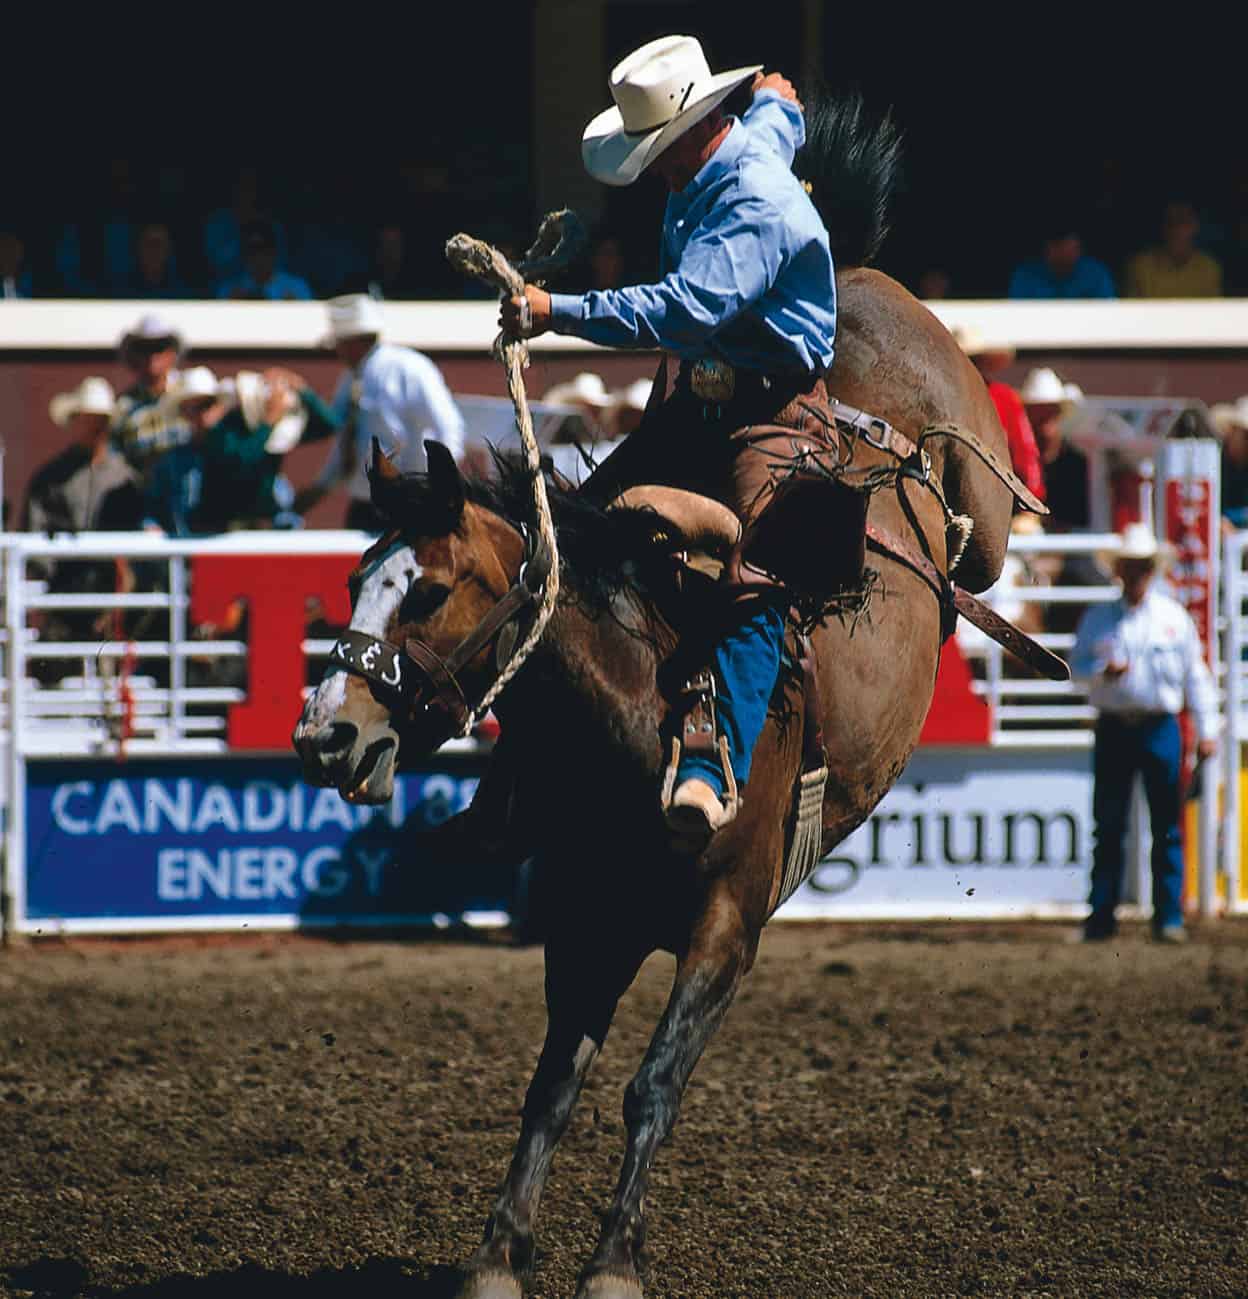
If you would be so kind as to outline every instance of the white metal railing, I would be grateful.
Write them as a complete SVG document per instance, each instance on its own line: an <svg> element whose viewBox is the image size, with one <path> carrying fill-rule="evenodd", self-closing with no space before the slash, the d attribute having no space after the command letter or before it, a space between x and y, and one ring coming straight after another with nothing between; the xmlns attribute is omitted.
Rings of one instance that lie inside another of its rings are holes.
<svg viewBox="0 0 1248 1299"><path fill-rule="evenodd" d="M188 559L201 555L359 555L371 540L366 534L346 531L266 532L177 540L146 534L87 534L50 538L26 534L0 534L5 576L5 617L0 649L5 664L0 692L0 734L16 725L20 750L26 755L116 754L123 711L128 712L133 730L125 751L136 754L224 751L226 709L245 698L238 685L191 681L190 665L197 660L245 661L248 646L238 638L198 639L189 624ZM990 704L993 742L998 747L1089 746L1094 715L1081 682L1049 682L1025 674L1003 648L962 623L958 638L975 674L973 689ZM31 563L120 559L161 565L163 589L121 593L54 593L30 576ZM106 615L114 610L164 613L135 639L82 638L70 641L43 639L31 619L48 612ZM1042 612L1057 606L1084 605L1116 598L1117 588L1109 583L1089 586L1035 585L1003 580L983 598L1008 617L1023 605ZM1042 557L1112 555L1120 543L1115 534L1015 535L1009 546L1016 563ZM1241 611L1227 620L1227 636L1248 643L1242 610L1244 542L1242 535L1227 543L1227 608ZM1248 708L1248 669L1229 644L1223 659L1227 695ZM1060 656L1069 653L1075 639L1072 633L1039 631L1034 638ZM330 639L303 639L303 651L310 660L324 659L332 646ZM10 700L17 698L17 718L12 715Z"/></svg>
<svg viewBox="0 0 1248 1299"><path fill-rule="evenodd" d="M47 537L27 534L0 534L4 576L3 686L0 690L0 731L14 738L13 751L23 756L145 755L225 752L226 710L246 697L237 685L192 681L192 662L246 661L247 645L238 638L197 639L188 624L190 602L188 560L200 555L359 555L371 541L365 533L331 531L265 532L180 540L139 533ZM117 560L140 561L162 590L55 593L30 573L32 564ZM114 612L152 611L159 615L146 630L132 629L125 639L106 636L91 614L107 619ZM46 638L35 623L44 614L69 612L87 620L74 629L75 640ZM328 654L331 641L304 640L305 652L311 660Z"/></svg>

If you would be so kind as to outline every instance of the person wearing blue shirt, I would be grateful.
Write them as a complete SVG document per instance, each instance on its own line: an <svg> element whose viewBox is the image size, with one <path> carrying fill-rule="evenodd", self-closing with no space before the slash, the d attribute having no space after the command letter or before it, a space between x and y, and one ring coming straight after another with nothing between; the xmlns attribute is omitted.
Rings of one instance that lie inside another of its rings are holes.
<svg viewBox="0 0 1248 1299"><path fill-rule="evenodd" d="M217 297L227 299L280 301L287 300L311 300L313 295L307 280L278 268L278 234L270 221L257 220L245 226L242 232L244 273L218 286Z"/></svg>
<svg viewBox="0 0 1248 1299"><path fill-rule="evenodd" d="M719 497L749 523L769 497L769 467L777 446L746 435L760 425L799 427L804 419L798 403L824 408L822 379L832 361L836 326L835 273L825 224L791 166L806 137L803 108L792 85L779 74L762 75L759 65L712 75L698 40L677 35L650 42L617 64L609 80L615 106L596 116L583 133L582 154L589 173L609 185L629 185L651 167L668 186L657 283L571 294L550 294L532 285L502 304L500 322L507 334L532 336L550 329L611 347L661 349L681 361L673 393L663 401L666 379L639 426L580 489L602 502L641 482L683 487ZM740 615L714 652L715 722L726 745L685 746L663 807L677 843L699 848L734 817L779 671L788 596L744 561L739 548L726 567ZM721 110L727 95L748 84L753 103L739 120Z"/></svg>
<svg viewBox="0 0 1248 1299"><path fill-rule="evenodd" d="M1181 807L1181 738L1178 715L1185 705L1194 715L1197 733L1196 756L1202 761L1216 754L1219 723L1217 694L1195 624L1184 607L1152 587L1163 553L1147 524L1131 523L1124 530L1114 569L1123 589L1120 600L1091 606L1080 622L1070 660L1072 676L1088 683L1090 704L1098 712L1093 753L1095 843L1091 878L1090 911L1083 930L1086 941L1110 940L1116 932L1115 910L1121 894L1124 868L1124 839L1132 786L1138 771L1149 805L1152 835L1153 934L1161 942L1185 941L1181 900L1184 865L1179 823Z"/></svg>
<svg viewBox="0 0 1248 1299"><path fill-rule="evenodd" d="M1084 253L1080 235L1066 222L1049 229L1043 244L1041 257L1021 263L1011 274L1007 295L1012 299L1114 299L1118 296L1111 272L1103 263Z"/></svg>

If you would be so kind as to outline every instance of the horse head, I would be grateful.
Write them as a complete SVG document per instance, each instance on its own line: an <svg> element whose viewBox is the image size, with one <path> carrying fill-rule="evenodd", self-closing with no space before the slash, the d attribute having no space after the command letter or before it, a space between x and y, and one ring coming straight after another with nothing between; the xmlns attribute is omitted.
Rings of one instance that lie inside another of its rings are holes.
<svg viewBox="0 0 1248 1299"><path fill-rule="evenodd" d="M495 677L495 634L473 638L515 584L525 558L525 543L519 532L493 512L466 501L465 484L451 455L441 444L427 441L428 474L402 476L375 444L369 475L373 503L391 525L365 553L348 580L352 612L348 631L337 640L323 679L306 703L292 738L308 783L336 786L347 801L375 804L391 799L400 747L409 759L424 757L461 729Z"/></svg>

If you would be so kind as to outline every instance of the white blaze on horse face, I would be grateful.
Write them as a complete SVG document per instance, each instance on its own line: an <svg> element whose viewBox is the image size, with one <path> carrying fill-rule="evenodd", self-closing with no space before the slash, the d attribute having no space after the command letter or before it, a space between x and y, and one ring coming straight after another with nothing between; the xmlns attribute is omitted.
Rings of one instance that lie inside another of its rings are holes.
<svg viewBox="0 0 1248 1299"><path fill-rule="evenodd" d="M417 563L410 546L398 542L376 558L363 573L349 628L384 641L391 620L410 589L423 573L421 565ZM327 675L309 698L304 713L304 725L312 731L331 726L345 702L348 673L336 671Z"/></svg>

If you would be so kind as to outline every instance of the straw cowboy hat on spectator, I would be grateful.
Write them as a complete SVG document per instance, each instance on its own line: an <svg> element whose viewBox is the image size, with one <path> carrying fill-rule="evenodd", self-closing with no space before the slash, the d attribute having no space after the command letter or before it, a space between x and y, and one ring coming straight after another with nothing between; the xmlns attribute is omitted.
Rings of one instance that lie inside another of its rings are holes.
<svg viewBox="0 0 1248 1299"><path fill-rule="evenodd" d="M654 385L652 379L640 378L612 395L614 404L636 411L645 411L651 397Z"/></svg>
<svg viewBox="0 0 1248 1299"><path fill-rule="evenodd" d="M1121 534L1121 546L1112 557L1114 562L1129 562L1150 561L1155 569L1163 566L1171 556L1171 547L1166 543L1160 543L1149 526L1141 522L1134 522L1126 525Z"/></svg>
<svg viewBox="0 0 1248 1299"><path fill-rule="evenodd" d="M153 351L161 351L172 347L180 356L184 349L183 338L167 319L155 313L150 313L142 317L137 324L123 335L119 344L119 350L124 357L131 350L137 348Z"/></svg>
<svg viewBox="0 0 1248 1299"><path fill-rule="evenodd" d="M1065 406L1082 399L1082 392L1074 385L1069 385L1063 382L1053 369L1047 367L1034 369L1027 374L1020 390L1020 397L1024 404L1029 406L1052 405Z"/></svg>
<svg viewBox="0 0 1248 1299"><path fill-rule="evenodd" d="M551 404L572 406L583 405L598 409L604 409L612 404L612 399L601 376L591 372L581 372L569 381L555 385L543 395L542 401Z"/></svg>
<svg viewBox="0 0 1248 1299"><path fill-rule="evenodd" d="M1220 436L1225 437L1232 432L1248 430L1248 396L1243 396L1233 403L1218 403L1210 408L1210 419L1213 426Z"/></svg>
<svg viewBox="0 0 1248 1299"><path fill-rule="evenodd" d="M615 105L594 117L585 129L582 142L583 162L590 175L610 186L631 185L649 164L676 140L718 107L730 93L761 70L761 64L712 75L699 40L688 36L671 36L652 41L630 54L613 68L609 82Z"/></svg>
<svg viewBox="0 0 1248 1299"><path fill-rule="evenodd" d="M179 410L187 401L205 399L215 400L223 395L222 385L212 370L205 366L197 366L189 369L181 374L177 385L171 394L173 403Z"/></svg>
<svg viewBox="0 0 1248 1299"><path fill-rule="evenodd" d="M382 331L382 312L380 303L366 294L349 294L330 299L327 304L330 331L323 341L323 345L331 347L344 339L380 335Z"/></svg>
<svg viewBox="0 0 1248 1299"><path fill-rule="evenodd" d="M48 404L51 420L60 427L66 426L75 414L82 413L112 417L115 412L115 396L113 388L106 379L96 376L90 376L83 379L76 389L55 395Z"/></svg>
<svg viewBox="0 0 1248 1299"><path fill-rule="evenodd" d="M261 373L240 370L235 376L231 384L235 401L248 428L254 430L266 422L266 407L270 393L269 383ZM307 424L307 411L296 393L288 389L286 393L285 412L274 424L265 443L266 452L279 455L288 452L300 441Z"/></svg>

